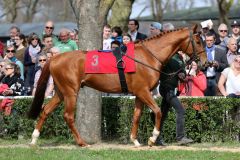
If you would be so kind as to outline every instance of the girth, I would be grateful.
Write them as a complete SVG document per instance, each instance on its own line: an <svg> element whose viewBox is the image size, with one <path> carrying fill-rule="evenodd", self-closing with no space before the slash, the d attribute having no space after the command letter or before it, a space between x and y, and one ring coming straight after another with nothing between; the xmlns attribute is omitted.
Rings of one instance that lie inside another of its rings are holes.
<svg viewBox="0 0 240 160"><path fill-rule="evenodd" d="M122 58L122 54L120 48L118 47L113 50L113 54L116 58L117 65L116 65L118 69L118 73L121 87L121 89L124 94L128 94L128 89L125 76L124 71L125 67L125 63Z"/></svg>

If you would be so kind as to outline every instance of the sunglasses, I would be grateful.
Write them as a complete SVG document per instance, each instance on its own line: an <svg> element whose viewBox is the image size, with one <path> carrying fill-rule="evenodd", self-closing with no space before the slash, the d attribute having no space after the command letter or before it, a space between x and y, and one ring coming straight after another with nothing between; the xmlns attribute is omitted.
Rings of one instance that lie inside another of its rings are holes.
<svg viewBox="0 0 240 160"><path fill-rule="evenodd" d="M228 30L218 30L221 32L226 32L227 34Z"/></svg>
<svg viewBox="0 0 240 160"><path fill-rule="evenodd" d="M49 27L47 26L44 28L49 29L53 29L55 27Z"/></svg>
<svg viewBox="0 0 240 160"><path fill-rule="evenodd" d="M33 38L30 40L38 40L38 38Z"/></svg>
<svg viewBox="0 0 240 160"><path fill-rule="evenodd" d="M240 59L235 59L234 62L236 62L240 63Z"/></svg>
<svg viewBox="0 0 240 160"><path fill-rule="evenodd" d="M45 62L47 60L45 59L39 59L39 62Z"/></svg>
<svg viewBox="0 0 240 160"><path fill-rule="evenodd" d="M8 67L10 68L5 68L6 72L7 71L10 69L14 69L12 68Z"/></svg>
<svg viewBox="0 0 240 160"><path fill-rule="evenodd" d="M15 50L6 50L7 53L15 53Z"/></svg>

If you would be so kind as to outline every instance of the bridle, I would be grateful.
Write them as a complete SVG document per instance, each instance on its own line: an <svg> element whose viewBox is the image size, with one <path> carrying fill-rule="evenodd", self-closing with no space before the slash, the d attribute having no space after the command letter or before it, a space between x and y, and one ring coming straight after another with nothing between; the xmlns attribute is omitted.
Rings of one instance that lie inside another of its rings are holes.
<svg viewBox="0 0 240 160"><path fill-rule="evenodd" d="M204 50L197 52L196 51L196 46L195 42L193 38L193 33L190 29L190 34L189 32L190 36L190 41L189 39L188 44L185 50L184 51L185 54L190 45L191 42L192 45L193 53L189 60L186 62L186 65L188 65L192 63L192 61L199 61L200 60L198 54L205 52L205 50Z"/></svg>
<svg viewBox="0 0 240 160"><path fill-rule="evenodd" d="M192 30L188 29L190 30L189 35L190 38L189 39L186 49L183 51L185 52L187 51L191 43L192 46L193 52L193 53L189 60L186 63L186 65L188 65L192 63L192 61L199 61L198 53L199 54L206 51L203 50L198 52L196 52L196 46L195 42L193 38L193 34ZM175 72L169 74L164 72L159 69L153 67L137 59L127 55L126 53L125 56L132 60L149 68L160 73L167 74L165 75L173 76L177 74L182 70L181 68ZM163 65L163 61L162 63L156 56L158 54L153 53L150 49L149 50L143 42L141 42L141 44L144 50L151 54L152 57L157 60L160 64L161 65Z"/></svg>

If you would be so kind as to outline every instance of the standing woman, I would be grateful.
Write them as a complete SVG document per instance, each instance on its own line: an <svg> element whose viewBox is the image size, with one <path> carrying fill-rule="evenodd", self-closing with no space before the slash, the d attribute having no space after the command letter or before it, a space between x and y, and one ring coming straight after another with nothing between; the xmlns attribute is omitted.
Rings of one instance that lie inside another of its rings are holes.
<svg viewBox="0 0 240 160"><path fill-rule="evenodd" d="M7 46L5 53L5 55L4 59L14 63L17 64L20 69L20 75L23 80L24 80L24 67L21 61L18 60L15 55L16 54L16 50L14 45L11 45Z"/></svg>
<svg viewBox="0 0 240 160"><path fill-rule="evenodd" d="M48 59L47 55L43 54L40 54L38 60L40 67L40 69L36 72L34 80L34 85L32 94L34 97L36 90L38 81L42 72L42 70ZM52 76L50 76L47 84L47 88L45 93L45 97L52 96L53 96L54 90L54 85Z"/></svg>
<svg viewBox="0 0 240 160"><path fill-rule="evenodd" d="M15 36L14 40L15 40L16 51L16 55L15 53L16 58L22 62L23 64L24 62L24 53L26 49L27 44L26 43L25 35L24 34L20 34L16 36Z"/></svg>
<svg viewBox="0 0 240 160"><path fill-rule="evenodd" d="M231 65L231 67L225 68L222 72L220 78L218 82L218 87L222 95L224 96L236 98L240 98L240 63L240 55L238 55L234 60Z"/></svg>
<svg viewBox="0 0 240 160"><path fill-rule="evenodd" d="M200 68L198 65L195 61L192 61L191 65L187 66L189 68L186 70L187 76L187 81L183 83L180 83L178 89L180 92L180 96L199 96L203 97L204 96L204 92L207 86L207 82L205 74L201 71L200 72Z"/></svg>
<svg viewBox="0 0 240 160"><path fill-rule="evenodd" d="M25 51L24 56L24 66L26 67L26 71L25 76L26 74L25 82L25 86L27 90L27 94L30 95L31 95L32 90L34 82L35 71L36 71L35 69L37 65L37 61L39 54L40 53L42 49L42 45L40 39L36 33L32 33L29 35L28 42L29 45Z"/></svg>
<svg viewBox="0 0 240 160"><path fill-rule="evenodd" d="M1 84L6 84L8 85L8 89L7 89L4 91L3 91L2 95L7 96L17 96L24 95L24 83L22 79L20 77L20 72L18 65L14 63L10 62L8 63L6 63L4 67L5 71L4 70L5 77L2 79Z"/></svg>

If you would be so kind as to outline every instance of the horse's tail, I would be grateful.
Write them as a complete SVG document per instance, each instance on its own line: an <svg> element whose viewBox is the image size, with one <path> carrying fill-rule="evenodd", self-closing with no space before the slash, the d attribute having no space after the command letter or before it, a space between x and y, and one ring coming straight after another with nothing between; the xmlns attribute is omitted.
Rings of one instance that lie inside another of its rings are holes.
<svg viewBox="0 0 240 160"><path fill-rule="evenodd" d="M28 117L32 119L36 119L39 115L42 108L42 105L45 97L45 93L47 86L48 80L50 76L50 72L49 68L50 64L49 62L44 65L42 72L38 81L38 82L34 98L29 111L28 113Z"/></svg>

